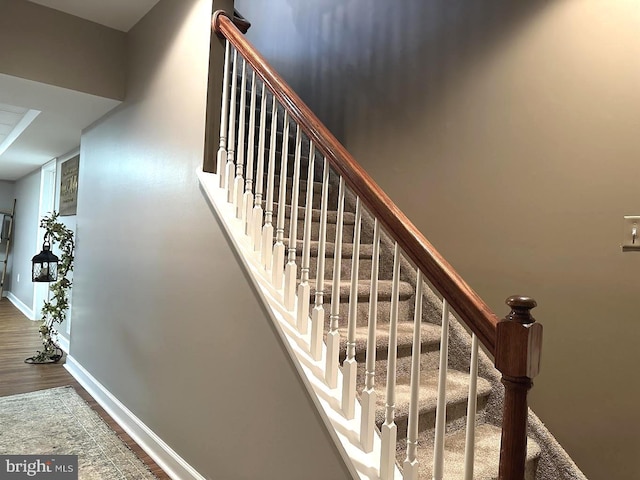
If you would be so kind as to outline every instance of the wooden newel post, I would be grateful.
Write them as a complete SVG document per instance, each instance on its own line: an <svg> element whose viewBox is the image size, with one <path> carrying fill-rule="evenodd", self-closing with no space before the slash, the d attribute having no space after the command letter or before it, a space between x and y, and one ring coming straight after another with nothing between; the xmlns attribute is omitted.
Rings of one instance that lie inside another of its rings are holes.
<svg viewBox="0 0 640 480"><path fill-rule="evenodd" d="M511 307L511 312L498 323L496 343L495 366L502 374L502 382L505 387L505 392L499 473L499 480L524 480L527 441L527 418L528 414L527 395L533 384L532 379L539 373L543 326L537 323L530 312L537 304L533 298L522 296L513 296L506 299L506 304Z"/></svg>

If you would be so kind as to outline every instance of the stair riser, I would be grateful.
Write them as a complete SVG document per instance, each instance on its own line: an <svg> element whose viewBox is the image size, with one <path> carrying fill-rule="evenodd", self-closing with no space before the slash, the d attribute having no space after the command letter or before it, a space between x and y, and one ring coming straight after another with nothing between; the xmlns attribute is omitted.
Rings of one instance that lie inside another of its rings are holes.
<svg viewBox="0 0 640 480"><path fill-rule="evenodd" d="M368 280L371 275L371 268L372 260L370 259L360 259L358 276L360 280ZM351 280L352 258L343 258L341 262L341 274L340 278L343 280ZM325 280L331 280L333 277L334 261L333 257L327 257L325 260ZM312 256L310 260L309 278L313 279L317 278L317 257ZM300 276L302 259L301 256L302 251L297 251L296 258L298 277ZM286 257L283 267L283 269L287 262ZM288 249L288 244L286 241L285 245Z"/></svg>
<svg viewBox="0 0 640 480"><path fill-rule="evenodd" d="M359 266L358 278L362 280L368 280L371 276L371 266L372 262L371 257L367 259L360 259ZM350 280L351 278L352 263L353 263L351 258L342 258L341 263L341 271L340 278L343 280ZM333 257L325 258L325 279L329 280L333 278L334 261ZM310 263L310 278L316 278L317 274L317 257L312 257Z"/></svg>
<svg viewBox="0 0 640 480"><path fill-rule="evenodd" d="M322 186L320 183L314 182L313 191L313 196L312 209L320 209L322 200ZM298 207L306 207L306 202L307 184L306 180L300 180ZM328 205L332 208L336 210L338 193L336 188L329 184L328 189ZM286 202L287 207L290 207L292 199L292 191L293 183L291 178L287 179ZM274 180L274 200L279 199L279 192L280 184L279 180ZM277 201L274 207L274 212L277 212ZM290 208L286 208L286 212L290 212ZM299 217L303 212L298 211ZM266 181L264 187L266 188Z"/></svg>
<svg viewBox="0 0 640 480"><path fill-rule="evenodd" d="M321 209L321 198L320 194L315 194L312 201L312 205L311 205L313 209ZM303 189L299 197L298 207L306 207L306 197ZM263 198L262 205L263 213L266 209L265 191L263 189ZM274 219L274 226L277 219L277 207L274 201L274 209L273 213ZM276 184L274 194L274 198L277 198L279 195L279 186L280 185ZM288 203L291 201L291 190L288 188L286 198ZM290 231L286 230L284 234L288 237ZM298 233L298 237L300 237L302 233L299 229Z"/></svg>
<svg viewBox="0 0 640 480"><path fill-rule="evenodd" d="M388 323L390 319L391 305L390 300L378 300L377 321L378 324ZM414 301L412 298L399 301L398 312L399 319L406 321L413 316L414 306ZM369 306L369 300L363 300L358 302L357 315L357 326L365 326L368 324ZM341 298L339 312L339 326L344 327L348 326L349 303L348 298ZM331 283L325 283L326 291L330 293L324 296L325 324L325 330L328 329L331 306ZM314 306L314 295L312 290L310 301L310 308L309 313L310 317Z"/></svg>
<svg viewBox="0 0 640 480"><path fill-rule="evenodd" d="M446 412L446 422L447 426L458 425L464 422L467 414L467 398L461 398L453 400L449 398L447 401ZM436 405L434 404L428 407L423 409L419 412L418 421L418 432L422 432L435 429L436 411ZM398 430L398 438L406 438L408 421L408 413L396 413L395 420ZM385 395L379 393L376 424L379 428L383 423L385 399ZM439 362L437 352L424 361L423 365L428 369L437 369L432 365ZM482 412L488 403L488 396L480 395L477 398L477 412ZM376 376L380 370L382 376L386 376L386 361L376 361L382 365L376 367ZM359 379L359 391L361 391L364 385L364 368L362 372L358 371ZM398 358L398 365L401 365L401 358Z"/></svg>
<svg viewBox="0 0 640 480"><path fill-rule="evenodd" d="M319 156L314 163L314 181L321 184L323 177L323 162ZM292 150L290 151L287 157L287 176L292 178L295 164L295 156ZM301 156L300 169L300 178L304 180L308 179L308 160L305 156ZM276 149L276 153L274 167L274 175L278 176L281 170L282 153ZM269 162L270 160L268 147L265 150L263 173L264 171L263 184L265 184L267 179ZM256 177L257 171L257 161L258 151L256 145L253 168L254 178ZM238 156L234 154L234 159ZM316 186L315 188L320 189Z"/></svg>
<svg viewBox="0 0 640 480"><path fill-rule="evenodd" d="M312 209L321 209L321 193L319 188L316 192L314 188L314 195L312 198ZM300 188L299 195L298 207L306 207L306 184ZM279 196L279 183L274 181L274 218L277 218L277 202L275 202ZM287 187L286 199L287 207L291 200L292 193L290 186ZM266 210L266 181L263 187L263 210ZM331 188L330 190L330 196L332 195Z"/></svg>
<svg viewBox="0 0 640 480"><path fill-rule="evenodd" d="M283 150L282 145L283 135L283 131L276 131L276 145L275 152L276 150L278 161L281 157L281 154ZM296 143L295 136L295 130L292 138L290 133L288 145L288 154L293 155L295 154ZM271 132L268 128L265 132L265 151L269 152L271 143ZM309 148L308 146L301 145L301 159L305 160L305 165L308 158ZM254 134L254 152L257 154L259 146L259 132L257 128ZM244 147L246 153L249 143L249 125L245 124L245 136ZM238 140L237 138L234 144L235 148L235 151L238 151ZM265 159L265 163L267 163L269 158L267 152Z"/></svg>
<svg viewBox="0 0 640 480"><path fill-rule="evenodd" d="M467 399L447 404L446 419L446 423L450 424L461 421L466 418L467 404ZM418 432L435 429L435 409L425 412L421 412L419 416L418 425ZM398 438L406 437L407 433L408 416L397 416L395 420L398 427ZM487 404L487 397L478 397L477 404L477 412L483 411Z"/></svg>
<svg viewBox="0 0 640 480"><path fill-rule="evenodd" d="M467 404L467 398L461 398L454 400L448 399L446 420L447 425L458 424L466 418ZM435 403L420 412L418 423L418 432L435 429ZM421 371L437 371L439 362L439 351L430 350L421 355ZM397 360L396 377L410 378L411 362L411 355L402 355L400 351ZM376 359L375 375L376 383L386 382L387 368L387 363L386 359ZM406 437L407 431L408 414L396 413L395 422L398 427L398 438ZM366 366L363 361L358 363L357 384L357 391L361 392L365 385ZM377 421L378 427L382 424L382 419L384 415L385 393L378 391ZM477 402L477 411L480 412L487 406L488 396L479 394Z"/></svg>
<svg viewBox="0 0 640 480"><path fill-rule="evenodd" d="M336 229L337 225L334 223L327 223L326 228L326 242L335 243ZM343 239L353 239L354 229L354 224L343 225ZM319 240L320 222L312 222L311 227L311 234L312 240ZM299 219L297 224L298 234L301 237L304 232L304 219ZM290 231L290 221L287 217L285 220L285 235ZM274 223L275 221L275 215L274 217Z"/></svg>
<svg viewBox="0 0 640 480"><path fill-rule="evenodd" d="M392 280L392 275L393 259L389 257L381 257L379 260L379 271L378 276L379 280ZM371 279L372 267L372 258L369 256L359 258L359 265L358 278L361 280L367 280ZM341 280L350 280L353 261L351 256L346 257L344 255L341 261ZM333 254L331 251L325 258L325 279L332 279L334 262ZM317 252L312 252L310 263L310 278L315 278L317 271Z"/></svg>
<svg viewBox="0 0 640 480"><path fill-rule="evenodd" d="M429 370L437 370L439 363L439 351L435 350L428 350L423 348L424 353L421 354L420 361L422 371ZM357 385L357 390L361 392L365 385L366 376L366 356L365 352L356 352L356 359L358 362ZM384 350L378 350L375 367L375 373L377 380L385 379L387 374L387 357L388 353L385 348ZM397 372L410 372L411 368L411 348L404 350L399 349L397 360ZM344 352L340 357L341 365L344 358Z"/></svg>
<svg viewBox="0 0 640 480"><path fill-rule="evenodd" d="M498 480L498 464L500 452L500 430L494 427L487 429L487 425L479 424L476 429L476 446L473 479L478 480ZM465 430L449 434L445 440L444 478L451 479L459 479L464 478L464 464ZM419 478L423 479L432 478L434 449L433 431L424 431L418 438L418 444ZM524 480L535 480L537 467L539 459L539 447L529 439L525 467ZM398 435L398 442L396 452L396 460L402 465L406 457L407 439ZM550 476L543 474L540 478L557 479L557 476ZM571 475L561 478L578 478Z"/></svg>
<svg viewBox="0 0 640 480"><path fill-rule="evenodd" d="M314 187L312 201L312 208L318 210L321 208L322 199L321 184L314 182ZM300 181L298 200L298 207L306 208L306 195L307 183L305 179ZM273 210L274 218L277 218L280 183L278 177L274 178L274 203ZM286 216L290 217L290 204L292 200L292 181L289 177L287 181L285 200L286 198ZM337 190L331 185L329 185L328 192L328 205L333 209L337 204ZM266 209L267 181L265 176L262 186L262 206L264 212ZM305 214L304 210L298 210L298 216L301 217ZM255 181L252 191L255 193Z"/></svg>

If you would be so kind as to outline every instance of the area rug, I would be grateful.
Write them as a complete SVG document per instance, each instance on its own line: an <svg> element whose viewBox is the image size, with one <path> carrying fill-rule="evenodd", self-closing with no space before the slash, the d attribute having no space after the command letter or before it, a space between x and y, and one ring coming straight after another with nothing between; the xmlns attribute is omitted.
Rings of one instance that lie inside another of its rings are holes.
<svg viewBox="0 0 640 480"><path fill-rule="evenodd" d="M100 417L76 392L72 387L61 387L0 398L0 455L78 455L78 474L79 480L156 479L139 458L119 439L117 435Z"/></svg>

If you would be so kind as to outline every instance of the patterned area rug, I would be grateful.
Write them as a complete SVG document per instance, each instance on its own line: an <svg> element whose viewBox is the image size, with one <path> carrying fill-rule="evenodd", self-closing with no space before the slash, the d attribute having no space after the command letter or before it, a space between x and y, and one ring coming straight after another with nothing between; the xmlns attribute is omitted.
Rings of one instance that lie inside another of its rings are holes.
<svg viewBox="0 0 640 480"><path fill-rule="evenodd" d="M100 417L75 391L72 387L62 387L0 398L0 454L31 455L43 454L64 455L78 455L79 480L103 480L128 479L143 480L156 478L136 455L120 440L116 434Z"/></svg>

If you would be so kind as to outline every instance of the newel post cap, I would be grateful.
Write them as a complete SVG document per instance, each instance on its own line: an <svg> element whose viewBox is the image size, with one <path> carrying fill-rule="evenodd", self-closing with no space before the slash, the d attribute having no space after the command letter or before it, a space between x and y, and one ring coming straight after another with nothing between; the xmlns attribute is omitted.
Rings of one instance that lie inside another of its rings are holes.
<svg viewBox="0 0 640 480"><path fill-rule="evenodd" d="M538 375L540 367L543 326L536 322L535 318L531 315L530 310L537 306L537 302L531 297L517 295L508 298L505 303L511 308L511 312L497 324L495 360L495 366L502 374L511 377L527 377L531 379Z"/></svg>
<svg viewBox="0 0 640 480"><path fill-rule="evenodd" d="M537 302L531 297L519 295L514 295L506 299L505 303L511 308L511 312L507 315L506 319L512 321L516 321L522 324L529 324L535 322L535 318L532 316L530 311L537 306Z"/></svg>

